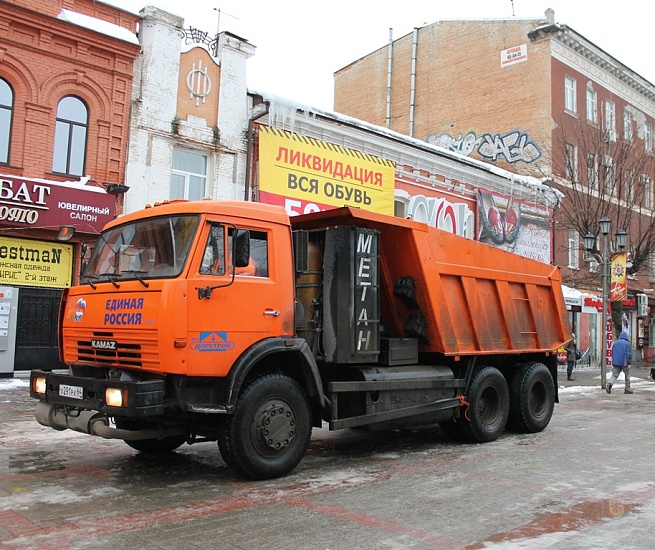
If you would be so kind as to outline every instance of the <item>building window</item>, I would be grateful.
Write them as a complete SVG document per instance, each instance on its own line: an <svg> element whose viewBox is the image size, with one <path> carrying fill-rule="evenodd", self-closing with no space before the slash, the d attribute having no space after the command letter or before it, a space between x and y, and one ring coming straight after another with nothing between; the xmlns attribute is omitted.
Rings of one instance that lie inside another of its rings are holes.
<svg viewBox="0 0 655 550"><path fill-rule="evenodd" d="M628 111L624 111L624 139L632 142L633 136L632 119L631 115Z"/></svg>
<svg viewBox="0 0 655 550"><path fill-rule="evenodd" d="M587 165L587 178L588 184L590 189L596 189L598 182L598 164L596 155L593 153L587 153L586 157Z"/></svg>
<svg viewBox="0 0 655 550"><path fill-rule="evenodd" d="M573 182L577 182L577 149L574 144L566 143L565 147L566 149L566 177L569 181Z"/></svg>
<svg viewBox="0 0 655 550"><path fill-rule="evenodd" d="M605 101L605 125L606 139L610 141L616 141L616 130L615 111L615 107L614 102L610 101Z"/></svg>
<svg viewBox="0 0 655 550"><path fill-rule="evenodd" d="M586 95L586 99L587 121L593 124L597 124L598 120L597 103L597 92L593 89L593 85L590 81L587 86Z"/></svg>
<svg viewBox="0 0 655 550"><path fill-rule="evenodd" d="M603 175L603 179L605 186L605 192L609 195L614 195L615 191L614 184L614 174L613 159L609 156L605 155L603 158L603 163L602 169Z"/></svg>
<svg viewBox="0 0 655 550"><path fill-rule="evenodd" d="M632 206L634 199L634 170L626 170L625 178L624 193L624 197L626 202L628 206Z"/></svg>
<svg viewBox="0 0 655 550"><path fill-rule="evenodd" d="M565 109L570 112L576 113L576 80L570 77L565 77Z"/></svg>
<svg viewBox="0 0 655 550"><path fill-rule="evenodd" d="M179 198L193 200L197 200L202 199L205 195L207 175L207 156L179 149L173 149L173 163L171 177L170 199L175 199Z"/></svg>
<svg viewBox="0 0 655 550"><path fill-rule="evenodd" d="M652 125L646 122L644 125L644 146L646 151L650 153L653 149L653 138Z"/></svg>
<svg viewBox="0 0 655 550"><path fill-rule="evenodd" d="M84 175L88 122L88 109L82 100L73 96L66 96L60 100L57 110L53 163L53 172L67 175L78 176Z"/></svg>
<svg viewBox="0 0 655 550"><path fill-rule="evenodd" d="M642 174L639 179L642 185L643 189L643 207L646 209L652 209L653 205L653 190L652 183L650 179L646 174Z"/></svg>
<svg viewBox="0 0 655 550"><path fill-rule="evenodd" d="M579 241L578 232L574 229L568 229L568 268L579 269Z"/></svg>
<svg viewBox="0 0 655 550"><path fill-rule="evenodd" d="M0 78L0 164L9 164L9 149L11 138L11 130L14 94L12 88L5 80Z"/></svg>

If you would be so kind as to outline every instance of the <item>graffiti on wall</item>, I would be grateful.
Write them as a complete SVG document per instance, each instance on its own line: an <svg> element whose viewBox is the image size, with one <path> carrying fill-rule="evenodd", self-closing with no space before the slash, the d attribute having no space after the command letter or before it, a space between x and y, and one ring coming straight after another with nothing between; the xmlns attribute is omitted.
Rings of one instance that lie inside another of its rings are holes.
<svg viewBox="0 0 655 550"><path fill-rule="evenodd" d="M503 135L498 133L496 134L486 133L479 137L472 131L463 136L459 134L456 138L448 134L430 134L426 141L462 155L470 156L475 152L485 161L493 162L504 161L511 164L519 162L531 163L537 160L541 155L541 151L537 143L531 140L527 133L515 130Z"/></svg>
<svg viewBox="0 0 655 550"><path fill-rule="evenodd" d="M450 151L458 153L469 157L474 151L475 147L479 144L480 140L474 132L468 132L464 137L460 133L456 138L446 133L442 134L431 134L428 136L426 141L431 144L437 145Z"/></svg>
<svg viewBox="0 0 655 550"><path fill-rule="evenodd" d="M433 197L427 197L423 195L415 195L410 197L408 201L396 197L396 199L406 203L407 217L454 234L474 239L475 227L475 214L465 203L452 203L443 198Z"/></svg>

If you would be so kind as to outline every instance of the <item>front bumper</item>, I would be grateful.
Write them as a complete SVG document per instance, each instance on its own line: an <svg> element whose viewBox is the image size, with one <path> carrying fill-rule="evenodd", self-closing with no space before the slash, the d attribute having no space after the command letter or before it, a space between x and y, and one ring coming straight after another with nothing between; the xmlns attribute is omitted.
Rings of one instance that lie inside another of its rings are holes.
<svg viewBox="0 0 655 550"><path fill-rule="evenodd" d="M161 416L164 411L164 398L165 384L163 379L156 379L141 381L127 381L100 379L60 374L38 370L33 370L30 375L30 396L44 402L83 410L96 411L113 416L146 417ZM124 406L118 407L107 405L105 398L107 388L119 389L125 397ZM40 393L35 392L35 378L45 378L45 393ZM72 398L71 393L77 395Z"/></svg>

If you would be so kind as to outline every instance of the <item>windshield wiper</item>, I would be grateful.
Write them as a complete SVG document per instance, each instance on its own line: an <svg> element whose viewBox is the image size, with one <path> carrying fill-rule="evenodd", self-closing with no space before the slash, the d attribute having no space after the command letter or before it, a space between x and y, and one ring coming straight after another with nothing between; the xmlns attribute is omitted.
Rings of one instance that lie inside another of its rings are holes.
<svg viewBox="0 0 655 550"><path fill-rule="evenodd" d="M85 282L89 284L94 291L97 288L94 283L96 280L97 282L99 278L96 276L87 275L89 276L85 276L81 278L83 283Z"/></svg>
<svg viewBox="0 0 655 550"><path fill-rule="evenodd" d="M121 272L121 275L126 274L132 274L143 286L147 288L149 287L149 283L143 279L140 275L141 274L147 274L148 272L149 271L137 270L126 270Z"/></svg>
<svg viewBox="0 0 655 550"><path fill-rule="evenodd" d="M107 277L107 278L112 284L115 288L120 288L120 286L116 281L120 280L120 276L115 273L111 273L105 272L107 273L102 273L98 276L101 277Z"/></svg>

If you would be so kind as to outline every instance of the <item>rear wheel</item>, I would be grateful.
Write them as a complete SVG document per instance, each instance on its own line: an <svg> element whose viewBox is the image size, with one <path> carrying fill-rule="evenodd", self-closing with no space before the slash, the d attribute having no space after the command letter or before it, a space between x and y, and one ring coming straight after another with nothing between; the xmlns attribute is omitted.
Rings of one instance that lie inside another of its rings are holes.
<svg viewBox="0 0 655 550"><path fill-rule="evenodd" d="M245 389L238 400L234 414L228 417L220 426L218 444L224 460L236 472L249 479L269 479L283 476L295 468L303 457L309 442L312 430L310 405L307 396L296 381L286 376L278 374L269 374L253 380Z"/></svg>
<svg viewBox="0 0 655 550"><path fill-rule="evenodd" d="M493 367L483 367L474 376L469 387L467 398L469 405L465 415L459 420L464 420L461 430L469 441L481 443L496 440L504 430L509 413L509 390L505 378L499 370Z"/></svg>
<svg viewBox="0 0 655 550"><path fill-rule="evenodd" d="M510 389L510 413L509 422L511 427L518 431L526 433L534 433L542 431L549 423L554 410L555 394L554 381L547 367L541 363L530 363L522 366L513 376Z"/></svg>

